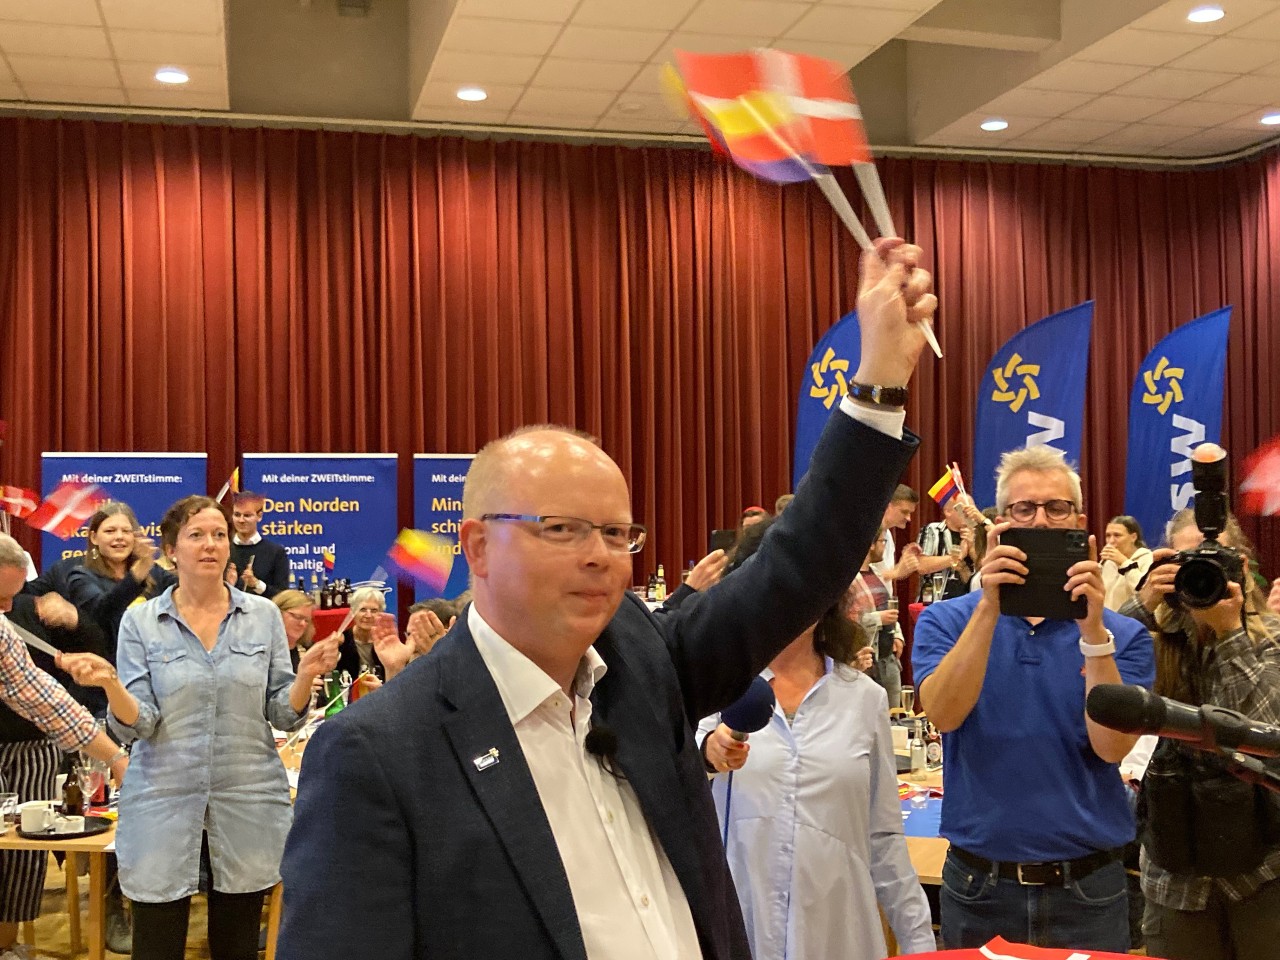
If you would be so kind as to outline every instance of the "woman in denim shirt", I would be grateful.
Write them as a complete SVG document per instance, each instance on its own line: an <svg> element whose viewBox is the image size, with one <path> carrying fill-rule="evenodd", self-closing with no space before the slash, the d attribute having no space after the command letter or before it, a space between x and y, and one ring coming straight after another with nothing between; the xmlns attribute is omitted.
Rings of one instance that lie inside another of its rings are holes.
<svg viewBox="0 0 1280 960"><path fill-rule="evenodd" d="M213 883L209 895L209 942L213 960L256 960L262 896L279 880L278 869L291 816L288 782L273 740L271 726L287 730L301 726L309 707L312 679L333 669L339 652L335 638L317 643L302 657L294 676L280 612L270 601L230 588L222 578L229 554L229 520L225 508L210 498L195 496L171 506L161 524L162 546L176 568L178 585L124 615L119 634L118 675L98 657L80 667L77 681L103 686L109 700L111 728L126 741L135 741L127 784L122 791L117 846L123 892L134 902L134 960L180 960L184 955L190 896L197 891L202 856L208 858Z"/></svg>

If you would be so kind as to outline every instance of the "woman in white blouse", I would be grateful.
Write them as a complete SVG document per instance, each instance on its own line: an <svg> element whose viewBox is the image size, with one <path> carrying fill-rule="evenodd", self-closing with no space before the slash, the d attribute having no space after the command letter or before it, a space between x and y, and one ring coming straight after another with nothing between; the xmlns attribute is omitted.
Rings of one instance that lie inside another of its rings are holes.
<svg viewBox="0 0 1280 960"><path fill-rule="evenodd" d="M712 789L725 837L727 856L738 892L754 960L878 960L888 955L876 906L883 907L903 954L935 950L927 900L912 867L904 838L885 692L876 682L848 665L862 645L858 630L837 607L787 646L762 674L772 687L778 704L768 725L740 744L714 714L698 727L708 768L715 772Z"/></svg>
<svg viewBox="0 0 1280 960"><path fill-rule="evenodd" d="M1139 583L1152 564L1152 552L1144 542L1140 525L1133 516L1121 515L1111 519L1106 526L1105 535L1106 542L1100 553L1105 594L1104 604L1107 609L1118 611L1134 594Z"/></svg>

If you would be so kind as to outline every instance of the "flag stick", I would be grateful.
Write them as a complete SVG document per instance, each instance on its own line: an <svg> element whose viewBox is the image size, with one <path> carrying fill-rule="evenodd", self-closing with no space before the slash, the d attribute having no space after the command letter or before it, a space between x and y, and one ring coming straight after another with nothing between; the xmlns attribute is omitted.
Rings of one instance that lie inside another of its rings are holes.
<svg viewBox="0 0 1280 960"><path fill-rule="evenodd" d="M773 143L799 164L804 171L819 187L838 216L865 252L874 248L870 238L833 175L829 173L821 173L783 137L776 130L746 97L738 97L737 102L756 122ZM936 356L941 359L943 355L928 320L921 320L919 324L926 339ZM892 229L886 232L884 225L880 223L879 228L884 235L891 236L897 235ZM877 174L875 180L879 195L883 202L883 194ZM891 229L893 225L888 219L887 202L883 213Z"/></svg>
<svg viewBox="0 0 1280 960"><path fill-rule="evenodd" d="M854 162L852 168L860 188L880 232L884 236L898 236L889 209L877 168L873 162Z"/></svg>
<svg viewBox="0 0 1280 960"><path fill-rule="evenodd" d="M215 497L214 496L215 501L220 503L230 490L230 478L223 485Z"/></svg>
<svg viewBox="0 0 1280 960"><path fill-rule="evenodd" d="M951 462L951 468L961 495L969 499L970 503L976 508L976 504L964 485L962 474L958 462ZM994 522L989 518L983 516L983 522L986 528L990 529L994 527Z"/></svg>

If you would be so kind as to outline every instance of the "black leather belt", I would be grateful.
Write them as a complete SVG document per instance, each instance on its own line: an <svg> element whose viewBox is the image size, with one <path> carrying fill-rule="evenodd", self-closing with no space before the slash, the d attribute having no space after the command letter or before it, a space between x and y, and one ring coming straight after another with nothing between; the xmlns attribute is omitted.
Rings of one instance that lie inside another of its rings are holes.
<svg viewBox="0 0 1280 960"><path fill-rule="evenodd" d="M1061 886L1068 882L1081 879L1112 862L1120 861L1123 850L1102 850L1073 860L1032 863L995 862L951 845L950 852L960 861L984 873L989 873L997 867L999 877L1014 880L1024 885L1050 885Z"/></svg>

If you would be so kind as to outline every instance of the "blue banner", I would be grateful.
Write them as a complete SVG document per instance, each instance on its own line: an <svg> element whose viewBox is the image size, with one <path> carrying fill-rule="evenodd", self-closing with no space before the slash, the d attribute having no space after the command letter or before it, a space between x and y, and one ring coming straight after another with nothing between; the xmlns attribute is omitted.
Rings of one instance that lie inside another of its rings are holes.
<svg viewBox="0 0 1280 960"><path fill-rule="evenodd" d="M449 580L442 594L445 599L452 599L469 588L469 567L460 547L459 532L462 519L462 498L464 481L475 454L415 454L414 459L414 527L436 536L444 537L452 541L454 560Z"/></svg>
<svg viewBox="0 0 1280 960"><path fill-rule="evenodd" d="M47 452L42 455L41 494L45 497L62 482L87 482L100 484L112 499L125 502L133 509L145 534L160 543L159 523L169 506L185 496L208 493L207 453L137 453ZM42 569L61 559L85 554L87 525L65 542L49 534L42 534L41 559Z"/></svg>
<svg viewBox="0 0 1280 960"><path fill-rule="evenodd" d="M1090 301L1047 317L1012 336L994 356L979 386L976 420L974 460L968 486L979 508L995 505L995 472L1004 451L1046 444L1063 452L1071 463L1078 465L1082 443L1084 401L1094 303Z"/></svg>
<svg viewBox="0 0 1280 960"><path fill-rule="evenodd" d="M368 579L383 562L397 534L397 458L395 454L260 454L244 454L241 490L262 494L266 499L259 533L283 546L302 589L310 589L314 575L316 580L344 578L354 583ZM323 551L332 550L335 560L333 572L324 571ZM387 608L394 611L396 598L392 592L387 598Z"/></svg>
<svg viewBox="0 0 1280 960"><path fill-rule="evenodd" d="M810 356L802 376L798 400L793 463L793 491L798 488L800 481L808 469L812 453L829 417L847 392L847 386L857 369L860 358L860 329L855 310L839 320L820 340Z"/></svg>
<svg viewBox="0 0 1280 960"><path fill-rule="evenodd" d="M1227 342L1232 307L1225 307L1183 325L1164 337L1143 361L1133 385L1129 414L1125 512L1138 519L1145 540L1153 547L1162 542L1165 525L1175 512L1193 504L1194 491L1190 479L1192 450L1200 443L1220 441L1223 406Z"/></svg>

